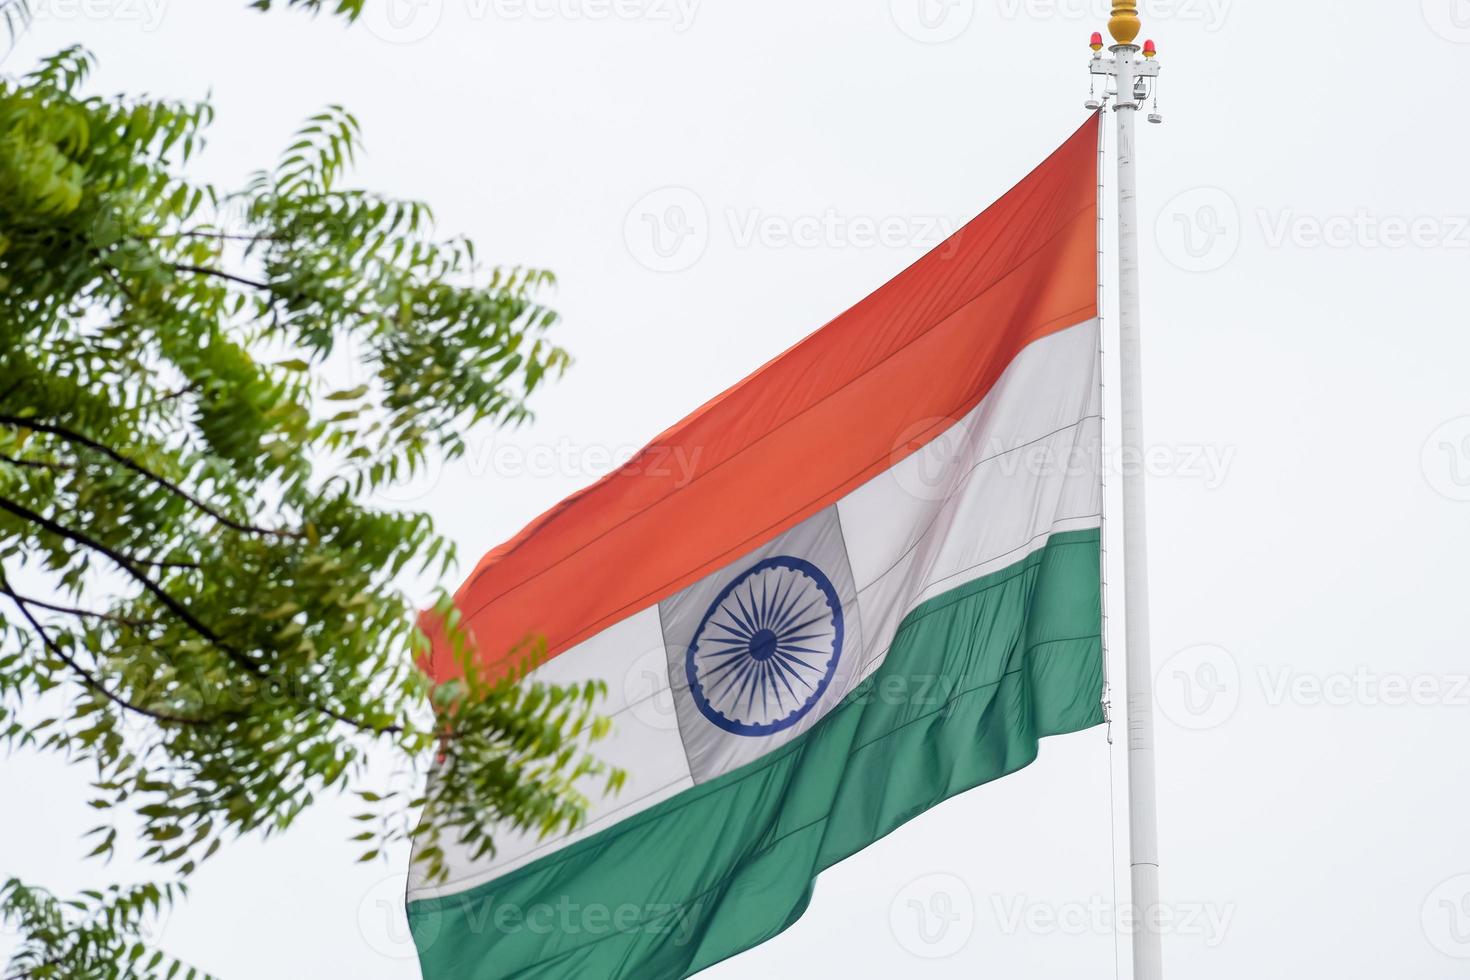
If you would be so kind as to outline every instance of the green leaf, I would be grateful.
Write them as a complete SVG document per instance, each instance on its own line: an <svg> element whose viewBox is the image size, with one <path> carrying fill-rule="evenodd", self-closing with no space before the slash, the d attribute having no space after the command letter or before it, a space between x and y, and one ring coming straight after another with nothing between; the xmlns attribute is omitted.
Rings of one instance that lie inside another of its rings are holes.
<svg viewBox="0 0 1470 980"><path fill-rule="evenodd" d="M501 828L552 833L578 826L604 773L583 745L608 731L591 686L528 685L480 675L461 612L441 585L435 608L465 677L436 689L413 665L431 642L418 623L420 581L409 573L454 575L455 549L424 514L396 507L385 488L454 460L493 430L527 421L532 393L570 362L551 339L557 317L544 303L555 279L543 270L483 267L474 242L438 234L430 208L355 187L360 124L341 106L311 116L278 156L240 183L212 184L184 165L216 124L211 105L88 92L91 56L74 47L46 58L30 76L0 78L0 497L0 587L19 568L41 606L7 595L0 627L0 741L58 754L93 778L88 809L128 808L128 840L109 824L91 830L82 849L105 861L118 851L158 867L166 884L114 887L59 899L14 881L0 887L0 905L34 976L114 977L186 971L143 939L144 918L185 893L180 882L237 837L264 839L291 827L328 791L356 793L373 810L343 822L370 859L413 843L431 876L444 875L443 833L490 854ZM371 789L368 759L436 777L399 795ZM521 678L545 653L534 640L485 657L516 664ZM336 0L326 9L354 19L362 0Z"/></svg>

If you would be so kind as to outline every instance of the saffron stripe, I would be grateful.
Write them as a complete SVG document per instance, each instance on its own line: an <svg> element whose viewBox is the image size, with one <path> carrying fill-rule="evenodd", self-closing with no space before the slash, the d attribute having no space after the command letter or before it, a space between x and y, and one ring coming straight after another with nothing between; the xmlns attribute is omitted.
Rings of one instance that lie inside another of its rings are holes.
<svg viewBox="0 0 1470 980"><path fill-rule="evenodd" d="M1038 168L985 212L882 288L658 437L628 464L544 514L509 542L487 554L455 597L480 661L494 672L510 668L509 651L529 636L544 637L549 657L667 597L820 511L946 432L934 419L959 419L980 402L1018 353L1033 341L1096 316L1096 138L1095 116ZM430 616L423 623L435 642L424 666L437 681L458 675L459 668ZM682 478L651 464L673 450L696 462L692 473Z"/></svg>

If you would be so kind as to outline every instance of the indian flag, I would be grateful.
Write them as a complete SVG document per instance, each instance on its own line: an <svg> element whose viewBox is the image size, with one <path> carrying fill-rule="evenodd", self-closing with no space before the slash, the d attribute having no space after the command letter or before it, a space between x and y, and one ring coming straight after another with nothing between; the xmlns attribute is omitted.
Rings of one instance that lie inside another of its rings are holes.
<svg viewBox="0 0 1470 980"><path fill-rule="evenodd" d="M877 291L668 430L622 468L559 504L484 558L455 597L476 650L492 666L530 633L544 637L549 657L535 673L547 682L605 680L613 729L599 755L628 773L622 792L596 800L584 826L554 840L502 831L493 856L450 851L448 881L410 881L409 913L425 978L682 978L779 934L804 912L816 875L948 798L1032 763L1041 738L1100 724L1103 681L1100 602L1101 418L1097 256L1097 117L989 209ZM438 680L457 674L450 651L436 648L427 667Z"/></svg>

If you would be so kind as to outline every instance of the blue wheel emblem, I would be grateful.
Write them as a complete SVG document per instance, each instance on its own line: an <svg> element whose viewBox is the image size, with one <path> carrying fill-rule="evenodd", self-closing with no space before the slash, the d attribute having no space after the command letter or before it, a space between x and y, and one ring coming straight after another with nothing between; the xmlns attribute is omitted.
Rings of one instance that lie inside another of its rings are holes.
<svg viewBox="0 0 1470 980"><path fill-rule="evenodd" d="M699 624L686 656L686 671L694 703L708 720L725 731L746 736L770 735L794 725L818 702L834 675L843 650L843 610L831 581L814 565L802 559L782 556L765 559L739 575L720 592Z"/></svg>

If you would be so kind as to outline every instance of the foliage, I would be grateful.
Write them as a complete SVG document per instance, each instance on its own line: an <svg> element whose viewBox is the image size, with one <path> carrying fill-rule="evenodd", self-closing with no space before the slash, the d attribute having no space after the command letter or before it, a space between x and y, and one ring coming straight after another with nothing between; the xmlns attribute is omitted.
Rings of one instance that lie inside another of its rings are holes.
<svg viewBox="0 0 1470 980"><path fill-rule="evenodd" d="M361 15L365 0L286 0L286 6L301 8L309 11L314 14L324 9L333 14L341 16L349 20L354 20ZM252 0L250 6L264 11L271 9L274 0Z"/></svg>
<svg viewBox="0 0 1470 980"><path fill-rule="evenodd" d="M89 56L68 49L22 80L0 80L0 604L0 740L62 754L94 768L92 856L107 857L120 847L118 821L141 826L141 857L184 877L232 836L281 832L324 792L354 792L367 803L355 832L367 861L410 833L405 812L424 807L423 873L443 876L443 833L489 850L495 823L548 832L577 825L588 803L578 788L602 771L588 747L607 727L592 709L601 689L479 680L468 667L466 681L432 690L411 661L426 640L414 627L410 579L445 574L454 554L426 516L373 507L372 492L440 457L460 456L472 424L514 425L527 418L526 396L565 367L568 355L545 337L556 316L541 301L553 278L543 270L481 268L470 241L435 239L429 209L344 185L359 144L357 121L336 106L309 120L277 164L230 191L191 180L185 171L213 117L209 105L83 95ZM16 882L7 887L4 914L22 927L19 976L109 976L90 967L123 947L147 893L114 890L69 906ZM407 796L368 786L364 763L370 750L420 773L440 757L430 789ZM524 667L538 655L530 638L519 652ZM441 593L439 612L456 619Z"/></svg>
<svg viewBox="0 0 1470 980"><path fill-rule="evenodd" d="M6 977L57 978L85 977L100 980L155 980L194 980L202 974L135 938L186 892L183 885L140 885L125 889L114 885L105 891L87 890L80 899L62 901L42 890L11 879L0 887L0 914L17 925L30 941L10 962Z"/></svg>

